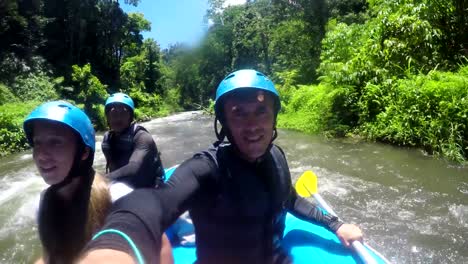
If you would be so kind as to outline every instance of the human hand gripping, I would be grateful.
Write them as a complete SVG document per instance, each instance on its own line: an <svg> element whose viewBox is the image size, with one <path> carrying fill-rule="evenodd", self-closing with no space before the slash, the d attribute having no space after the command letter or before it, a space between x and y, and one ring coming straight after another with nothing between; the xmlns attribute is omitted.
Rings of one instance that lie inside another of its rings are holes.
<svg viewBox="0 0 468 264"><path fill-rule="evenodd" d="M353 241L359 241L362 243L363 238L363 234L361 230L357 225L351 224L344 224L340 226L340 228L335 232L342 244L349 248L351 247Z"/></svg>
<svg viewBox="0 0 468 264"><path fill-rule="evenodd" d="M362 232L358 226L351 224L343 224L337 231L336 233L341 243L347 247L352 247L360 256L364 263L371 264L377 263L376 261L369 253L362 243ZM318 192L317 183L317 176L311 171L307 171L300 176L295 185L298 194L303 197L308 197L313 196L323 209L332 215L337 216L337 215L321 196ZM375 250L371 249L373 252L377 252Z"/></svg>

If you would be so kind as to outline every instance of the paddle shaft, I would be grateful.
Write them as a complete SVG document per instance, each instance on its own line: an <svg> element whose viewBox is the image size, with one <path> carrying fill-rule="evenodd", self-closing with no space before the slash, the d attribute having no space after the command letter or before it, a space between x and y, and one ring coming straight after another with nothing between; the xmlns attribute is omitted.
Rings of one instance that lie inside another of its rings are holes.
<svg viewBox="0 0 468 264"><path fill-rule="evenodd" d="M354 249L365 263L370 264L377 264L377 261L372 257L364 246L360 241L353 241L352 244L353 249ZM337 215L332 208L328 204L321 196L320 194L316 193L312 195L318 203L324 209L330 214L338 217Z"/></svg>

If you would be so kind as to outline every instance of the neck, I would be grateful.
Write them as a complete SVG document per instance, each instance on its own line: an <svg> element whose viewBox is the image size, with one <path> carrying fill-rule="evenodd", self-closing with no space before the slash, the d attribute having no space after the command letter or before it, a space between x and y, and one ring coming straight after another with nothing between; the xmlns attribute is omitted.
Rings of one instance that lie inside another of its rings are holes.
<svg viewBox="0 0 468 264"><path fill-rule="evenodd" d="M135 123L131 122L127 127L123 129L118 131L117 130L113 130L111 127L111 133L112 131L115 135L119 136L118 135L122 134L132 127L132 125Z"/></svg>
<svg viewBox="0 0 468 264"><path fill-rule="evenodd" d="M57 190L57 192L64 200L69 201L71 200L80 183L80 181L81 177L75 177L75 178L71 180L71 182Z"/></svg>

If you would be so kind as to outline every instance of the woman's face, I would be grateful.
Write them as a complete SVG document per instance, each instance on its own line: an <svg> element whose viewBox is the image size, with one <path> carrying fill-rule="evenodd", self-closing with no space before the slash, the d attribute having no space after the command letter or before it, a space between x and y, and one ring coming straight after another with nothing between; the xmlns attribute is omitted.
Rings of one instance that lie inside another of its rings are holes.
<svg viewBox="0 0 468 264"><path fill-rule="evenodd" d="M62 182L68 175L73 165L75 155L77 151L77 138L72 129L64 125L58 123L43 121L35 121L33 125L33 158L41 176L47 184L52 185Z"/></svg>

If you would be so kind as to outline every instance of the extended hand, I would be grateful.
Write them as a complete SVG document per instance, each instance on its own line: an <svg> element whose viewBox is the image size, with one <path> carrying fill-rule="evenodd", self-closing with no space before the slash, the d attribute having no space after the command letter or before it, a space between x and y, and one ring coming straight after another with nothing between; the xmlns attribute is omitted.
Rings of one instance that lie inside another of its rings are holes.
<svg viewBox="0 0 468 264"><path fill-rule="evenodd" d="M350 247L352 242L356 240L363 242L362 241L363 235L361 229L357 226L353 224L343 224L336 232L336 233L342 244L346 246L346 247Z"/></svg>

